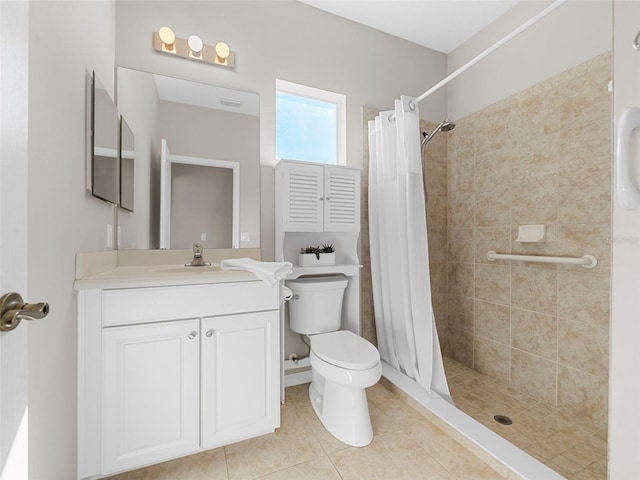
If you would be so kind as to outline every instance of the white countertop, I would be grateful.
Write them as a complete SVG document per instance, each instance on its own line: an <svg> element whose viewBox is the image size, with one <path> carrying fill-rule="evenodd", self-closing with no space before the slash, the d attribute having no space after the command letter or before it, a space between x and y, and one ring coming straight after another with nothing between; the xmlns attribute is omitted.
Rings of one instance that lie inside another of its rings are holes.
<svg viewBox="0 0 640 480"><path fill-rule="evenodd" d="M116 267L103 272L77 279L74 283L75 290L131 288L167 286L258 281L260 281L254 274L246 271L221 270L218 263L212 266L204 267L186 267L182 265L129 266Z"/></svg>

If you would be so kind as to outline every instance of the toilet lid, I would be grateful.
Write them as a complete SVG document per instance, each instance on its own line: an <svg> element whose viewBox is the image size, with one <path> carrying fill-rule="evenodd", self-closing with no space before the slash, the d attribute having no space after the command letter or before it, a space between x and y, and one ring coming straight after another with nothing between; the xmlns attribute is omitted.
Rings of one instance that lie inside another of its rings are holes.
<svg viewBox="0 0 640 480"><path fill-rule="evenodd" d="M380 360L379 352L372 344L363 338L349 331L337 331L310 336L312 351L321 359L331 364L344 368L354 370L364 370L374 367Z"/></svg>

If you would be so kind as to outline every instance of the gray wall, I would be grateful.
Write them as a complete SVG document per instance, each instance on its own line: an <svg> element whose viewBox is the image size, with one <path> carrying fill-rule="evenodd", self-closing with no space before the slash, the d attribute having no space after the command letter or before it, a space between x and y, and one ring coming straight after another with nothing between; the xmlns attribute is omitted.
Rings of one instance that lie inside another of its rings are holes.
<svg viewBox="0 0 640 480"><path fill-rule="evenodd" d="M172 168L172 187L170 244L172 249L190 249L194 243L200 243L207 248L232 248L233 173L232 169L173 163ZM206 241L201 241L201 233L208 235Z"/></svg>
<svg viewBox="0 0 640 480"><path fill-rule="evenodd" d="M112 97L114 92L115 34L115 5L111 2L29 2L29 69L28 144L29 160L28 207L28 260L28 301L46 301L50 303L50 312L47 318L20 328L29 328L29 443L30 479L65 480L75 478L77 442L76 435L77 307L73 284L75 276L75 253L82 251L104 250L106 246L106 223L113 223L113 212L110 206L91 197L85 186L85 150L86 74L94 70Z"/></svg>
<svg viewBox="0 0 640 480"><path fill-rule="evenodd" d="M455 79L448 86L448 115L454 121L528 88L610 50L612 36L611 1L572 1L566 3ZM494 22L448 55L448 72L451 73L544 9L549 3L536 0L523 0Z"/></svg>
<svg viewBox="0 0 640 480"><path fill-rule="evenodd" d="M360 166L362 153L361 124L361 111L363 104L385 110L393 108L393 100L403 94L417 96L445 76L447 56L326 13L295 1L192 2L188 8L180 2L119 1L116 8L117 28L116 61L118 65L247 91L260 93L260 162L262 166L261 205L261 248L265 259L273 258L274 241L273 166L275 162L275 78L347 94L347 161L349 165ZM194 33L200 35L205 43L227 42L236 54L236 69L231 71L154 53L150 45L151 34L163 24L169 24L180 38ZM420 104L422 117L437 120L446 113L444 92Z"/></svg>

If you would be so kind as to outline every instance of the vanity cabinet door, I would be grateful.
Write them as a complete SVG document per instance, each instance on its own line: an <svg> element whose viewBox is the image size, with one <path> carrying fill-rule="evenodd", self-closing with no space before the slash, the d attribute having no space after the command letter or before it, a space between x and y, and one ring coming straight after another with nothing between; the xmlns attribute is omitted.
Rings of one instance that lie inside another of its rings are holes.
<svg viewBox="0 0 640 480"><path fill-rule="evenodd" d="M202 448L211 448L258 435L269 433L279 426L279 346L278 323L279 319L277 310L202 319L201 409Z"/></svg>
<svg viewBox="0 0 640 480"><path fill-rule="evenodd" d="M103 475L197 451L199 446L199 321L195 319L151 324L107 328L103 329Z"/></svg>

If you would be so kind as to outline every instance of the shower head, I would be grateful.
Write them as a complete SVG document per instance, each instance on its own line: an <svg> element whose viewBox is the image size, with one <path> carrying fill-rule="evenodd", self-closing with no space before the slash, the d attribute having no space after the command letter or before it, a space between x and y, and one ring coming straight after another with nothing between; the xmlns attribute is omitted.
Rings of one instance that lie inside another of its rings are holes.
<svg viewBox="0 0 640 480"><path fill-rule="evenodd" d="M455 123L445 118L436 128L431 134L425 132L421 132L424 138L421 144L422 147L431 140L439 131L448 132L455 128Z"/></svg>
<svg viewBox="0 0 640 480"><path fill-rule="evenodd" d="M442 123L440 128L443 132L447 132L452 130L456 127L455 123L447 119L445 119Z"/></svg>

